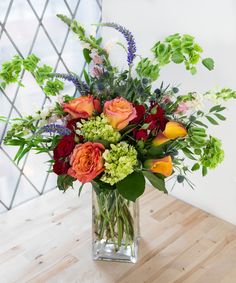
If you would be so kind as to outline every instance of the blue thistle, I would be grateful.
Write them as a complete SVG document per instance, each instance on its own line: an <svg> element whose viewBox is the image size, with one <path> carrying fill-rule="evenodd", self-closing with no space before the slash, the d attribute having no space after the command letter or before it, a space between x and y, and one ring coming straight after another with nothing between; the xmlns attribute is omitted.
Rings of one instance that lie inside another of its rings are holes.
<svg viewBox="0 0 236 283"><path fill-rule="evenodd" d="M48 133L53 134L51 133L58 134L61 136L67 136L71 134L71 130L67 128L64 126L56 124L50 124L46 125L40 128L38 132L37 133L37 134Z"/></svg>
<svg viewBox="0 0 236 283"><path fill-rule="evenodd" d="M100 25L104 26L111 27L115 29L124 35L125 39L126 39L128 46L127 51L128 49L127 61L129 66L131 65L136 55L136 44L134 38L134 37L131 32L124 27L118 24L114 23L103 23Z"/></svg>
<svg viewBox="0 0 236 283"><path fill-rule="evenodd" d="M73 83L78 91L82 94L84 95L90 92L89 86L84 82L80 80L77 76L70 74L63 74L57 73L53 73L49 76L60 78L62 79Z"/></svg>

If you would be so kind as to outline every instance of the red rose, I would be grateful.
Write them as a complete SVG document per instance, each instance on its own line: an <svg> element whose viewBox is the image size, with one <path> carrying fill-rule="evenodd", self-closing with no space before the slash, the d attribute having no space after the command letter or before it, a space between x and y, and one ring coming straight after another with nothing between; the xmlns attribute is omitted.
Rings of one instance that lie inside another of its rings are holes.
<svg viewBox="0 0 236 283"><path fill-rule="evenodd" d="M135 135L136 140L141 140L142 138L145 142L148 138L148 135L147 130L141 129L137 131Z"/></svg>
<svg viewBox="0 0 236 283"><path fill-rule="evenodd" d="M69 121L68 122L66 126L66 127L72 131L75 129L76 125L76 123L81 121L81 119L79 118L75 119L72 119Z"/></svg>
<svg viewBox="0 0 236 283"><path fill-rule="evenodd" d="M67 172L70 167L70 166L69 162L65 162L64 160L56 160L53 166L53 172L57 174L58 175L63 175L67 174Z"/></svg>
<svg viewBox="0 0 236 283"><path fill-rule="evenodd" d="M163 131L164 131L166 123L168 122L168 118L167 120L165 116L165 111L157 104L153 104L150 109L151 114L148 115L145 120L145 123L150 123L149 128L151 130L159 128Z"/></svg>
<svg viewBox="0 0 236 283"><path fill-rule="evenodd" d="M154 121L151 121L148 127L149 130L153 130L157 128L158 128L158 121L156 120L152 120Z"/></svg>
<svg viewBox="0 0 236 283"><path fill-rule="evenodd" d="M76 144L74 140L74 134L72 134L68 136L63 136L61 140L59 142L55 148L53 152L54 154L53 156L55 160L57 160L61 158L64 158L70 155L72 152Z"/></svg>
<svg viewBox="0 0 236 283"><path fill-rule="evenodd" d="M136 110L137 117L133 119L130 123L132 124L136 124L140 123L143 119L145 114L145 107L142 105L134 105L134 106Z"/></svg>

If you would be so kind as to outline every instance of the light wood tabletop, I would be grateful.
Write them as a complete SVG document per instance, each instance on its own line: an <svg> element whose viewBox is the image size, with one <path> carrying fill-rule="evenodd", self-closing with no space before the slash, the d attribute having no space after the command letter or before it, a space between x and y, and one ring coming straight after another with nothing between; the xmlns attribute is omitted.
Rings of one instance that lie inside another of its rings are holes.
<svg viewBox="0 0 236 283"><path fill-rule="evenodd" d="M91 255L91 191L88 187L78 200L76 191L71 190L64 194L56 190L20 206L0 216L0 283L47 282L70 283L74 282L89 283L111 283L115 282L124 283L141 283L145 282L172 283L236 283L236 227L211 215L174 198L163 194L153 189L147 189L144 196L140 200L141 234L142 238L139 251L139 259L136 264L105 262L93 262Z"/></svg>

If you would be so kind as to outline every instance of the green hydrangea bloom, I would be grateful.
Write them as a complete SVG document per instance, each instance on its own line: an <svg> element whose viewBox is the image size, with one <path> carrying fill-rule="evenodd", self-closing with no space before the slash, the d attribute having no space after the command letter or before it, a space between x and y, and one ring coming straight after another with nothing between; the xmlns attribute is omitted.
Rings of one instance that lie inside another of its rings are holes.
<svg viewBox="0 0 236 283"><path fill-rule="evenodd" d="M210 138L207 142L205 149L204 147L203 155L200 160L202 165L209 168L215 168L218 164L222 162L224 158L224 152L222 148L222 145L220 140L214 137L210 136Z"/></svg>
<svg viewBox="0 0 236 283"><path fill-rule="evenodd" d="M115 129L110 125L106 117L102 114L101 115L101 116L92 117L88 120L82 120L81 123L77 123L78 128L80 128L75 132L81 135L87 140L91 141L98 140L104 140L113 143L117 143L121 138L121 134Z"/></svg>
<svg viewBox="0 0 236 283"><path fill-rule="evenodd" d="M104 165L105 169L103 176L101 178L102 181L110 184L113 185L123 179L134 171L134 167L137 163L137 152L134 147L130 145L125 142L119 142L121 143L115 145L111 143L111 149L107 150L103 153L103 157L105 161Z"/></svg>

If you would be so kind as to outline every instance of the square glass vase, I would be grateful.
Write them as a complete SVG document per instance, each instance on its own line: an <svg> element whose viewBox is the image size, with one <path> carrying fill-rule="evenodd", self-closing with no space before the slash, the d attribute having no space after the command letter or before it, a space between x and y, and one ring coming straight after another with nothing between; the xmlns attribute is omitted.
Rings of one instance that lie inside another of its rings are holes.
<svg viewBox="0 0 236 283"><path fill-rule="evenodd" d="M116 190L112 190L104 192L93 187L92 198L92 247L93 259L97 261L101 260L106 261L113 261L133 263L137 262L138 256L138 246L140 237L139 232L139 208L138 199L134 202L129 201L122 197Z"/></svg>

